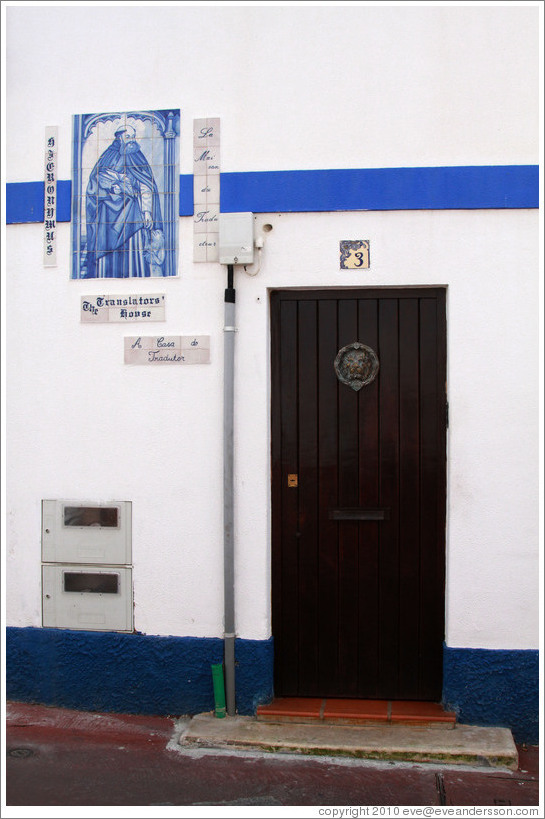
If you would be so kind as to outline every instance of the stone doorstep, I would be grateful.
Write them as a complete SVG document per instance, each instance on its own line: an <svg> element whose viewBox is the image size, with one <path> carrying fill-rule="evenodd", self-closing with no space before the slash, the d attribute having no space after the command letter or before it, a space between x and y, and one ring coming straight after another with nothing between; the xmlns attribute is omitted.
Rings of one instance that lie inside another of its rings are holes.
<svg viewBox="0 0 545 819"><path fill-rule="evenodd" d="M389 723L378 726L331 725L322 722L308 723L281 723L258 720L254 717L241 716L218 718L211 712L193 716L186 731L180 738L180 745L207 748L231 748L312 755L340 756L373 760L418 762L504 768L516 770L518 766L518 753L510 729L459 725L446 732L444 728L415 726Z"/></svg>

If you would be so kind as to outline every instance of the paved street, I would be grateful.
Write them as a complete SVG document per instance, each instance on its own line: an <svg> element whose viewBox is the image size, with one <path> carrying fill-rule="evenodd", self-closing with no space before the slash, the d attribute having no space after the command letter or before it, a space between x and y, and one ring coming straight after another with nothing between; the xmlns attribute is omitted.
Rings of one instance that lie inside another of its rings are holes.
<svg viewBox="0 0 545 819"><path fill-rule="evenodd" d="M8 702L6 742L6 803L8 807L23 806L32 808L24 816L41 816L40 809L50 806L146 806L143 816L154 815L150 806L209 806L202 815L219 816L227 806L254 806L253 816L258 815L260 807L269 808L267 815L293 815L282 808L308 806L308 816L318 816L319 806L538 806L539 749L519 747L519 770L374 762L214 749L198 749L181 746L178 740L188 721L166 718L87 713ZM270 814L270 807L278 807L278 813ZM177 816L195 814L178 811Z"/></svg>

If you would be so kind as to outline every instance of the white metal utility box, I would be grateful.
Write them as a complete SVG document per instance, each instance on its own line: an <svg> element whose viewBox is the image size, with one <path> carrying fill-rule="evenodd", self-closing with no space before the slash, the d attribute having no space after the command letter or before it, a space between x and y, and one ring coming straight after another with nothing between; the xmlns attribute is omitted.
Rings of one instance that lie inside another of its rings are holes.
<svg viewBox="0 0 545 819"><path fill-rule="evenodd" d="M104 503L58 500L42 500L42 622L44 627L90 630L133 631L132 560L132 504L128 501L116 501Z"/></svg>
<svg viewBox="0 0 545 819"><path fill-rule="evenodd" d="M221 264L252 264L254 260L254 214L249 212L242 213L220 213L219 222L219 260Z"/></svg>
<svg viewBox="0 0 545 819"><path fill-rule="evenodd" d="M132 569L124 567L93 567L74 564L43 564L42 569L43 611L43 627L89 630L101 630L132 631Z"/></svg>
<svg viewBox="0 0 545 819"><path fill-rule="evenodd" d="M47 563L60 562L93 564L122 565L130 564L132 560L131 502L87 503L58 500L42 500L42 561Z"/></svg>

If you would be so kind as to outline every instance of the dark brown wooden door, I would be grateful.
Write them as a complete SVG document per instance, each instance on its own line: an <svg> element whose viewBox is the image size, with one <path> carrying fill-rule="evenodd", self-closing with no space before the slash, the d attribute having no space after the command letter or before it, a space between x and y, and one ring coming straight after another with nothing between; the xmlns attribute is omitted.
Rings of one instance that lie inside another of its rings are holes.
<svg viewBox="0 0 545 819"><path fill-rule="evenodd" d="M437 700L441 699L444 626L444 570L446 422L446 339L445 294L443 287L344 291L274 291L271 296L272 361L272 610L275 653L275 695ZM374 380L357 391L339 380L333 365L339 349L358 341L377 354L380 368Z"/></svg>

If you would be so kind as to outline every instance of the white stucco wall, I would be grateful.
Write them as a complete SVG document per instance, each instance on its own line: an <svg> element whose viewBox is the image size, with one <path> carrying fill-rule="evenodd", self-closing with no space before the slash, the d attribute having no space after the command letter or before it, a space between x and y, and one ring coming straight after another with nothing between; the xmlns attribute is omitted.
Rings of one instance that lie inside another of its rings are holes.
<svg viewBox="0 0 545 819"><path fill-rule="evenodd" d="M74 113L165 108L173 105L182 108L181 173L192 173L192 118L222 116L222 171L536 163L538 147L539 12L537 7L365 6L222 7L204 3L202 7L123 6L54 7L45 5L7 8L7 78L9 126L6 145L10 181L40 179L43 171L40 146L45 124L58 124L68 144ZM58 158L60 179L70 178L70 151L65 149Z"/></svg>
<svg viewBox="0 0 545 819"><path fill-rule="evenodd" d="M35 7L9 7L7 38L7 182L34 181L43 177L43 127L59 125L59 179L70 179L71 116L76 113L180 106L182 113L180 172L192 172L192 118L221 117L222 171L537 163L538 10L525 7L185 7ZM181 217L179 277L175 280L69 281L70 225L58 225L58 268L42 267L42 225L7 226L7 497L6 510L7 624L17 626L40 626L40 500L48 498L133 501L135 628L147 634L222 636L222 396L224 267L192 262L193 220ZM269 347L268 288L448 284L448 359L450 414L448 465L447 642L451 646L534 649L538 643L537 471L538 377L538 212L510 211L371 212L258 215L256 226L269 222L261 272L253 279L237 269L236 406L236 546L237 634L258 640L270 636L269 443ZM123 335L210 334L212 364L192 367L131 367L123 364ZM79 318L80 295L98 293L166 292L167 322L150 325L81 325ZM364 272L339 270L339 240L354 237L370 239L372 267ZM44 90L44 69L55 80Z"/></svg>

